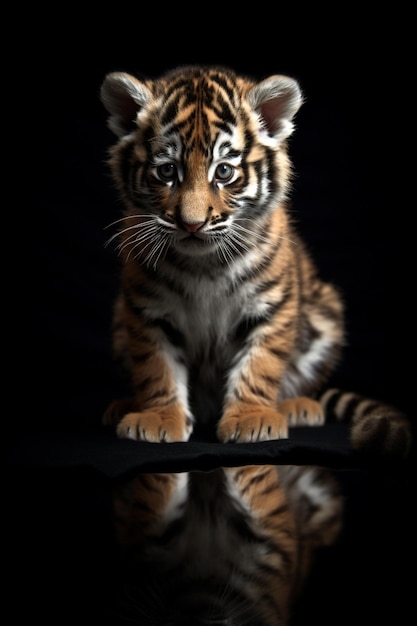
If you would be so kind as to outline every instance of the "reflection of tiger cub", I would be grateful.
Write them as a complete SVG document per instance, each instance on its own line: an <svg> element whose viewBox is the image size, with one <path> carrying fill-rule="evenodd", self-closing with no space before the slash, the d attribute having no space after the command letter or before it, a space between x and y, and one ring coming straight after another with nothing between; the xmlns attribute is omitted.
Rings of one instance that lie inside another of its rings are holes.
<svg viewBox="0 0 417 626"><path fill-rule="evenodd" d="M150 626L210 626L283 626L289 623L292 607L311 568L315 551L336 541L341 527L343 503L337 484L326 470L315 467L266 465L221 469L206 473L196 472L185 474L141 474L120 488L114 499L117 537L124 554L123 567L124 585L120 600L120 618L129 623Z"/></svg>
<svg viewBox="0 0 417 626"><path fill-rule="evenodd" d="M156 80L139 80L125 73L109 73L102 86L101 98L109 113L109 126L119 139L110 151L109 165L124 204L124 216L116 222L118 247L122 260L120 294L115 311L114 349L129 371L133 398L112 403L104 419L108 423L116 423L119 436L152 442L188 441L196 419L216 426L218 439L223 442L250 442L288 437L288 424L323 423L323 407L311 398L317 397L337 362L344 342L343 305L335 288L319 279L311 258L295 231L286 206L292 172L286 144L293 130L293 119L303 101L298 83L290 77L275 75L259 82L222 68L181 67ZM410 444L409 423L395 411L355 402L353 444L357 447L368 444L376 433L377 445L386 450L395 447L402 455ZM341 420L353 402L333 403ZM288 406L288 398L304 397Z"/></svg>

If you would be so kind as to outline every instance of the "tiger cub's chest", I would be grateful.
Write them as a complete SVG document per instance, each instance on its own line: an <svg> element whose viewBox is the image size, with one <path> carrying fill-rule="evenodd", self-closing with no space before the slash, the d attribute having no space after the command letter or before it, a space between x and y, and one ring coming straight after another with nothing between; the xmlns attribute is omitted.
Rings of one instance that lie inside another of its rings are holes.
<svg viewBox="0 0 417 626"><path fill-rule="evenodd" d="M218 360L223 366L229 362L241 347L241 335L239 328L245 320L262 316L265 305L256 293L256 287L249 281L241 284L235 284L229 279L220 277L216 280L201 277L184 286L183 291L161 290L154 304L154 315L161 315L179 334L180 342L189 363L208 364Z"/></svg>

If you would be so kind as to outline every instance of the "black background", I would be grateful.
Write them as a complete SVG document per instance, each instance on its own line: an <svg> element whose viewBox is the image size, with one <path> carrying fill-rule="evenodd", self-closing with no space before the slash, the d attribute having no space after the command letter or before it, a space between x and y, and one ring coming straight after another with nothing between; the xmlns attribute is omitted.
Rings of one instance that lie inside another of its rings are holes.
<svg viewBox="0 0 417 626"><path fill-rule="evenodd" d="M298 78L305 97L289 147L296 173L291 200L293 213L323 275L341 288L346 304L348 343L334 383L394 403L414 417L412 363L414 352L412 210L403 200L403 170L407 156L401 140L410 124L401 108L401 73L407 61L408 40L396 15L375 15L365 23L362 13L338 14L297 11L291 17L270 16L261 6L238 26L217 4L206 17L175 16L173 8L144 11L120 8L106 18L87 18L83 13L50 15L47 28L37 13L32 36L21 40L25 60L16 64L17 88L12 91L22 110L19 177L16 193L21 202L14 212L16 249L12 261L24 316L17 316L21 343L19 366L13 370L18 385L16 439L35 433L99 428L102 411L121 389L110 354L110 329L113 299L117 288L118 261L114 249L104 246L110 234L105 227L118 217L119 206L105 162L107 149L115 139L106 128L106 113L99 99L99 87L106 73L117 69L152 77L178 64L209 63L225 65L259 78L279 72ZM109 514L109 484L103 475L80 467L53 470L19 462L13 469L17 537L13 535L16 588L28 592L28 604L16 603L17 614L41 616L46 624L76 616L105 623L111 590L118 577ZM398 625L406 622L414 609L405 568L414 568L411 511L415 492L410 477L359 471L336 471L346 492L348 511L344 543L326 556L301 609L300 624L313 620L324 624L371 623L382 617L396 617ZM45 454L46 444L34 453ZM398 37L394 53L391 40Z"/></svg>

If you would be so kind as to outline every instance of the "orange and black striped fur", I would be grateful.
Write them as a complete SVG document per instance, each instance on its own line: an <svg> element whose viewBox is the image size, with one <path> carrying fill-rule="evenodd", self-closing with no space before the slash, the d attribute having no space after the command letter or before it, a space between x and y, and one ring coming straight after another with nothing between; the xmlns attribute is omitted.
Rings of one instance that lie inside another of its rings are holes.
<svg viewBox="0 0 417 626"><path fill-rule="evenodd" d="M338 419L352 419L352 443L357 449L375 446L382 451L408 452L411 437L408 420L395 409L333 389L319 402L325 384L340 359L345 339L343 302L336 288L320 279L310 255L294 228L288 207L292 168L287 146L303 96L296 80L279 74L260 81L237 75L228 68L180 67L155 80L141 80L120 71L105 76L100 95L109 115L109 127L119 138L110 150L109 165L124 206L123 217L114 224L117 231L108 241L116 241L122 261L120 295L115 309L114 348L130 375L133 397L112 403L105 416L105 423L117 423L118 436L153 442L188 441L195 423L213 424L220 442L247 442L287 438L289 425L324 423L326 406L333 406Z"/></svg>
<svg viewBox="0 0 417 626"><path fill-rule="evenodd" d="M140 474L118 488L114 500L114 514L116 535L121 551L121 576L117 614L121 623L134 623L152 626L283 626L289 624L307 579L312 573L318 551L337 542L340 536L344 503L338 486L331 474L325 469L307 466L275 466L268 465L218 469L211 472L193 472L181 474Z"/></svg>

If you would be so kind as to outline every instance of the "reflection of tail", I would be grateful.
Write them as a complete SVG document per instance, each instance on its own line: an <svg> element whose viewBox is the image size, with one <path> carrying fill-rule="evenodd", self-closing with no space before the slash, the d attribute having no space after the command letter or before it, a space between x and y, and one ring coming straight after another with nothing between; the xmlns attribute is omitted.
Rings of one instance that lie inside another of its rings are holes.
<svg viewBox="0 0 417 626"><path fill-rule="evenodd" d="M327 421L341 421L351 424L351 443L355 450L369 454L377 454L385 457L406 458L411 450L413 440L411 423L408 417L402 411L391 405L358 394L337 389L328 389L319 399L324 409Z"/></svg>

